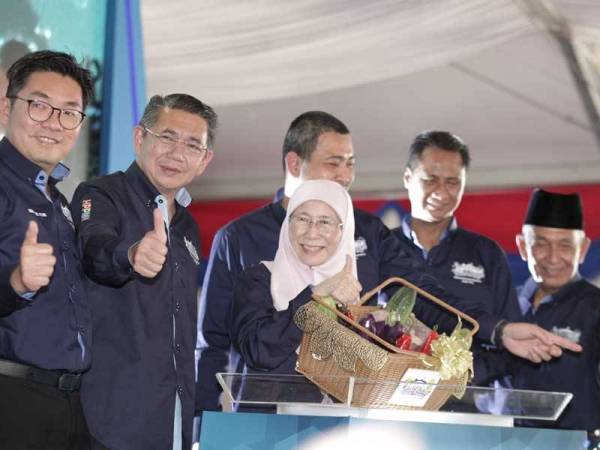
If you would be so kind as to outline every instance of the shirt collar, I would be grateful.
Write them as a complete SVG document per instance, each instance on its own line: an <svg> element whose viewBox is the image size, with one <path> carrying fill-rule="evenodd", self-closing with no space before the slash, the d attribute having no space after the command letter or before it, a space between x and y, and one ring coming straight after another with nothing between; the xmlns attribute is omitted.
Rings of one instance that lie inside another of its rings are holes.
<svg viewBox="0 0 600 450"><path fill-rule="evenodd" d="M530 277L520 289L518 295L518 300L521 313L524 317L531 309L531 313L535 314L533 307L533 299L538 287L538 283L534 279ZM569 283L564 286L556 293L547 295L540 300L540 305L550 303L556 300L558 296L565 288L582 279L581 275L578 272Z"/></svg>
<svg viewBox="0 0 600 450"><path fill-rule="evenodd" d="M137 193L141 196L144 202L148 205L154 202L157 196L161 195L158 191L152 184L136 162L134 161L129 167L126 172L126 176L128 177ZM181 187L176 194L175 199L176 202L183 207L187 207L191 203L192 198L187 189Z"/></svg>
<svg viewBox="0 0 600 450"><path fill-rule="evenodd" d="M44 171L37 165L29 160L18 151L8 139L6 136L0 142L0 158L12 169L18 174L40 188L42 182L44 191L49 180ZM60 162L53 170L50 176L50 182L54 184L65 179L70 173L70 169Z"/></svg>
<svg viewBox="0 0 600 450"><path fill-rule="evenodd" d="M425 250L418 240L416 233L412 229L411 224L412 220L412 216L409 214L405 214L402 219L401 227L402 231L406 238L412 241L416 246L420 248L422 252L425 259L427 258L429 252ZM454 216L446 229L445 229L440 238L440 242L447 238L450 233L454 231L458 228L457 221Z"/></svg>

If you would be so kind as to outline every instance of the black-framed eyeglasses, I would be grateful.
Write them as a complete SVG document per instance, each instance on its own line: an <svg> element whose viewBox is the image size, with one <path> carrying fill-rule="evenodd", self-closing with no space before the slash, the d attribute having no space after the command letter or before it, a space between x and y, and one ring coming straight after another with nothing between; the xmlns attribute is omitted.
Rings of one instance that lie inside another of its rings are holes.
<svg viewBox="0 0 600 450"><path fill-rule="evenodd" d="M168 134L161 134L154 132L143 125L142 127L144 130L153 136L170 149L174 149L177 144L179 143L183 144L184 149L185 149L191 154L196 157L203 158L208 150L208 147L197 143L193 141L189 140L180 139Z"/></svg>
<svg viewBox="0 0 600 450"><path fill-rule="evenodd" d="M58 120L60 125L67 130L72 130L78 127L84 119L86 115L81 111L69 108L57 108L46 102L41 100L31 99L27 99L16 96L9 96L8 98L21 100L28 103L28 115L33 121L41 123L50 119L55 111L58 111Z"/></svg>

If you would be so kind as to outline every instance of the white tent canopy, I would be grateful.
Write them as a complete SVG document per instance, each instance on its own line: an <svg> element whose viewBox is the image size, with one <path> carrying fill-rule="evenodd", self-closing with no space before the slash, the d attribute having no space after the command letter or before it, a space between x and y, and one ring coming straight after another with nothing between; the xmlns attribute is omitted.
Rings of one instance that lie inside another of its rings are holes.
<svg viewBox="0 0 600 450"><path fill-rule="evenodd" d="M473 162L468 181L471 188L598 181L600 177L600 155L597 110L600 83L600 2L594 0L413 0L341 1L305 0L300 2L219 0L164 2L157 0L143 0L142 12L149 95L186 91L216 108L221 120L213 163L191 190L196 198L269 196L282 184L281 145L289 123L301 112L317 109L332 112L351 128L358 162L354 191L396 195L402 187L401 174L410 140L422 129L447 129L460 135L471 147Z"/></svg>

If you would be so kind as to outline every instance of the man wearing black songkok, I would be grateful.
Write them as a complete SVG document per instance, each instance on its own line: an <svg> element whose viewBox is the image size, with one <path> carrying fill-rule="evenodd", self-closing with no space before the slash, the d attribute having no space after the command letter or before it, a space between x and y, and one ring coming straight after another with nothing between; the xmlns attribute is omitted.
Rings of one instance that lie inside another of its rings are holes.
<svg viewBox="0 0 600 450"><path fill-rule="evenodd" d="M600 351L600 290L582 278L577 269L583 261L591 243L583 231L583 216L581 202L578 194L560 194L537 189L532 194L522 230L516 239L521 256L527 263L531 276L519 292L519 300L521 311L526 320L580 344L583 348L581 354L565 351L561 358L536 364L521 360L513 366L514 388L523 389L569 392L573 393L573 398L559 419L549 426L571 429L585 429L590 432L600 428L600 392L599 373ZM535 422L534 426L548 426Z"/></svg>

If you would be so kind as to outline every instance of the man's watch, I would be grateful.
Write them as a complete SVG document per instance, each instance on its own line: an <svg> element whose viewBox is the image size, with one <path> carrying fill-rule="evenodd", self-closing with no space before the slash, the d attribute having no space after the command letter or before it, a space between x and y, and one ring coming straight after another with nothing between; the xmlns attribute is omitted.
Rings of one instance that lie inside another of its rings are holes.
<svg viewBox="0 0 600 450"><path fill-rule="evenodd" d="M493 330L491 337L491 341L494 346L500 350L504 349L503 337L504 329L509 323L506 319L501 319L496 325Z"/></svg>

